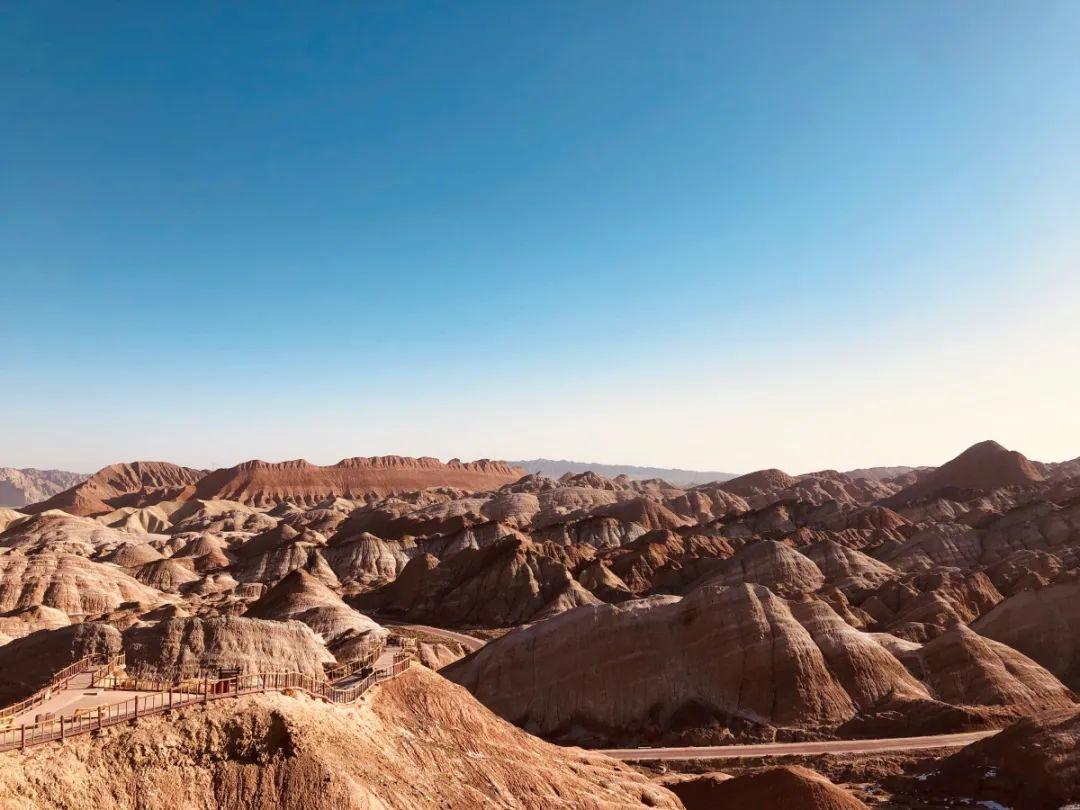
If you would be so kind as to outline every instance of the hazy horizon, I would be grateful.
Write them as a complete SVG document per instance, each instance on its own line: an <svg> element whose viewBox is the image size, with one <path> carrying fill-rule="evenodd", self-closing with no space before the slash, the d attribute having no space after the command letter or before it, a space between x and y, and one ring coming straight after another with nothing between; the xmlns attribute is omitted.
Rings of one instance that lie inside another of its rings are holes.
<svg viewBox="0 0 1080 810"><path fill-rule="evenodd" d="M440 461L446 462L455 459L465 462L477 461L482 458L514 464L541 461L589 466L649 469L665 469L687 473L713 473L731 476L737 476L764 469L778 468L792 474L804 474L829 469L852 470L868 468L907 467L915 468L939 466L955 457L971 445L967 445L934 462L903 462L866 464L836 467L828 465L811 469L783 468L773 464L744 469L698 468L675 465L660 465L628 461L584 460L556 457L515 458L508 456L478 456L448 455L437 457ZM141 461L167 462L176 463L190 468L212 470L232 467L245 462L255 460L277 463L302 459L323 466L331 465L348 458L360 456L405 455L414 457L431 456L430 453L356 453L331 459L315 459L302 456L286 458L272 458L257 455L220 463L202 464L179 461L175 458L139 457L117 459L86 469L72 469L51 465L20 465L6 464L0 458L0 467L10 467L23 469L58 470L90 475L111 464ZM1080 456L1065 456L1058 458L1044 458L1023 454L1034 461L1052 463L1074 460ZM1006 445L1008 450L1024 450Z"/></svg>
<svg viewBox="0 0 1080 810"><path fill-rule="evenodd" d="M0 465L92 472L111 462L156 458L203 468L301 457L322 465L355 455L565 459L737 473L775 466L790 472L941 463L987 437L1040 461L1080 456L1080 387L1074 372L1080 297L1080 5L787 3L746 6L600 3L322 4L315 8L217 5L69 7L35 4L8 10L0 30L0 101L13 113L0 134L0 284L5 304L0 322Z"/></svg>

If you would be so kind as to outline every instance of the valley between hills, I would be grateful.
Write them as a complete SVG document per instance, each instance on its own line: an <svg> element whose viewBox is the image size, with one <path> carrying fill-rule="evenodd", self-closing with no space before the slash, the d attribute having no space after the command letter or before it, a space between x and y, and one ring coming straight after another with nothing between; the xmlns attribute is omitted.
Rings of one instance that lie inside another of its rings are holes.
<svg viewBox="0 0 1080 810"><path fill-rule="evenodd" d="M0 754L0 807L686 807L985 807L1054 808L1080 799L1080 459L1045 463L986 440L939 466L798 473L771 469L705 482L584 471L554 477L507 463L390 456L346 459L334 465L252 461L210 472L152 460L115 464L90 475L4 469L34 501L0 509L0 707L96 688L173 694L201 681L205 702L104 727L63 711L40 722L90 722L69 739L19 746ZM277 672L338 688L335 672L361 678L388 644L401 645L411 664L346 702L319 700L319 690L238 688ZM39 721L33 712L0 711L0 736ZM85 688L57 674L94 663ZM216 684L236 699L211 701Z"/></svg>

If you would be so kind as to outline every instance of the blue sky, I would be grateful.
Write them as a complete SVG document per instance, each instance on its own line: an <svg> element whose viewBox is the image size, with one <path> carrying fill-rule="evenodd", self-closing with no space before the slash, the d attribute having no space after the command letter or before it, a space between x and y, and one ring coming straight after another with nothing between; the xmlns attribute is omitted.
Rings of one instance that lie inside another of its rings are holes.
<svg viewBox="0 0 1080 810"><path fill-rule="evenodd" d="M1047 461L1080 455L1080 385L1075 380L1080 222L1080 6L1075 3L665 3L664 2L235 4L33 3L6 8L0 23L0 293L6 303L0 318L0 464L90 470L119 459L164 458L201 466L302 456L317 462L384 452L470 457L547 457L734 470L938 462L988 436Z"/></svg>

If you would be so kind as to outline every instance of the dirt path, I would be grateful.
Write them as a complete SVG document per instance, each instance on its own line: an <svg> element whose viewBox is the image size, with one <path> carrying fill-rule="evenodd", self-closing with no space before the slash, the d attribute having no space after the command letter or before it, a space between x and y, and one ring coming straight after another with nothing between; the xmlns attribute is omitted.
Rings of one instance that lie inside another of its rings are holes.
<svg viewBox="0 0 1080 810"><path fill-rule="evenodd" d="M859 740L852 740L697 747L667 748L602 749L597 752L623 760L681 760L726 759L745 757L832 754L861 754L963 746L997 733L998 729L973 732L917 737Z"/></svg>

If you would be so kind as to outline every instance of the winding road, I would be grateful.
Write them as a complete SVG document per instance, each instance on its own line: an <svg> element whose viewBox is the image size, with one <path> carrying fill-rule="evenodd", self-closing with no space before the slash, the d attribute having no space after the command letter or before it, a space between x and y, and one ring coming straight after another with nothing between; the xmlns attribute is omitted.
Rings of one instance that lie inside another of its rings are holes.
<svg viewBox="0 0 1080 810"><path fill-rule="evenodd" d="M916 737L852 740L691 747L600 749L596 751L624 761L658 760L698 760L729 759L747 757L774 757L796 755L820 755L867 754L964 746L997 733L997 729L962 733Z"/></svg>
<svg viewBox="0 0 1080 810"><path fill-rule="evenodd" d="M459 632L420 624L406 624L392 623L385 626L405 630L412 630L442 637L460 644L469 652L474 652L486 644L485 640Z"/></svg>

